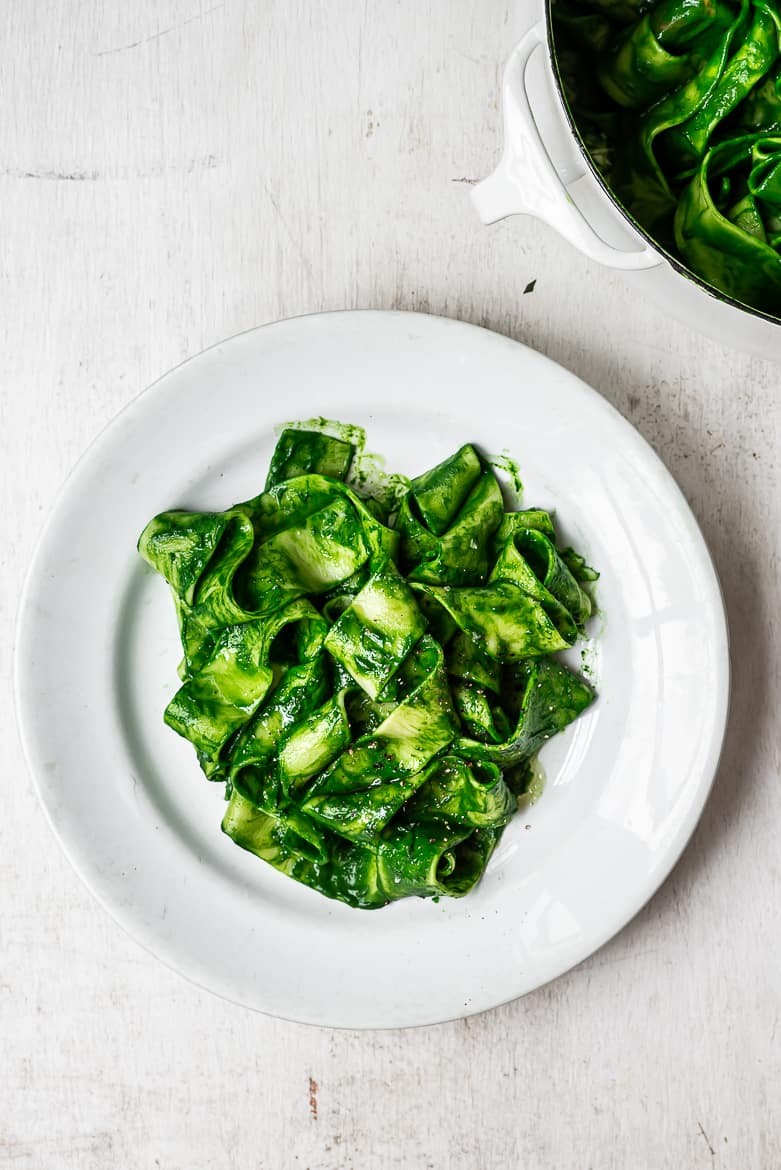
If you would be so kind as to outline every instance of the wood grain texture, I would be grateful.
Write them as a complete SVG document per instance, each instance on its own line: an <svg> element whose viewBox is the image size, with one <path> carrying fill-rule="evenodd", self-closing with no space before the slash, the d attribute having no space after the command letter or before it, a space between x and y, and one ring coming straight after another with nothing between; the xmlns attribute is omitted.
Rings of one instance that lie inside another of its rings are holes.
<svg viewBox="0 0 781 1170"><path fill-rule="evenodd" d="M141 0L122 6L91 0L8 0L0 14L4 112L0 125L0 333L3 353L0 580L0 706L5 752L0 858L0 1166L53 1170L308 1170L647 1170L777 1170L781 1165L781 970L779 541L781 516L778 476L781 368L720 347L677 324L534 222L521 219L483 230L467 204L468 181L490 169L499 148L498 75L519 28L505 0ZM664 888L621 935L577 970L522 1001L465 1022L402 1033L343 1033L295 1026L249 1014L190 987L124 936L82 888L42 820L14 733L10 679L12 627L22 576L53 494L82 450L123 404L167 368L226 335L275 318L316 310L363 306L418 309L480 322L539 348L599 388L653 444L682 486L710 542L727 595L734 657L734 699L728 739L715 791L689 849Z"/></svg>

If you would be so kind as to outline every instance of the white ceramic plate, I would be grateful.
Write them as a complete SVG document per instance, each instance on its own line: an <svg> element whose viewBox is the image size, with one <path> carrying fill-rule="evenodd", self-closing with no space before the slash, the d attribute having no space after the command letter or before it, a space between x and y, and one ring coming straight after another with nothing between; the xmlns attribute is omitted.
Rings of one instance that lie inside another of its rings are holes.
<svg viewBox="0 0 781 1170"><path fill-rule="evenodd" d="M575 377L522 345L475 327L422 314L355 312L297 318L240 335L170 372L115 420L82 460L61 494L32 565L21 610L16 663L18 711L29 762L50 821L73 864L100 901L139 942L197 983L237 1002L283 1017L341 1027L386 1027L431 1023L478 1012L534 989L584 959L622 927L657 889L681 853L700 815L717 766L728 706L728 634L719 587L705 544L682 494L649 446L613 408ZM556 508L565 533L602 572L597 595L603 612L589 656L599 702L542 753L547 786L542 798L509 825L479 887L464 900L406 900L374 912L349 909L300 886L234 845L218 828L224 807L220 787L204 783L191 747L163 725L162 710L176 687L180 645L166 585L141 564L134 545L149 517L168 508L221 509L260 490L280 423L319 415L360 424L391 470L418 474L469 439L493 454L507 449L521 462L527 504Z"/></svg>

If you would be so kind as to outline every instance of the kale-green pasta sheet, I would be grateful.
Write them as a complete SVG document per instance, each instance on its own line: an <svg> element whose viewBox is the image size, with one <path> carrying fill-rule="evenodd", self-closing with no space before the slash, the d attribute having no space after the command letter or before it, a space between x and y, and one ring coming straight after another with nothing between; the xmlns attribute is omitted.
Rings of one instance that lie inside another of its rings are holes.
<svg viewBox="0 0 781 1170"><path fill-rule="evenodd" d="M224 784L227 804L221 827L232 840L288 877L357 908L375 908L407 896L463 896L478 882L532 775L531 763L544 743L578 717L595 698L591 687L555 656L581 638L594 604L589 590L597 575L573 549L558 547L553 517L542 508L507 512L494 470L471 444L406 484L389 507L388 493L362 487L354 428L343 428L348 437L301 425L281 432L261 495L222 512L168 511L153 518L139 538L139 553L171 586L182 642L181 685L164 710L165 723L192 743L206 778Z"/></svg>

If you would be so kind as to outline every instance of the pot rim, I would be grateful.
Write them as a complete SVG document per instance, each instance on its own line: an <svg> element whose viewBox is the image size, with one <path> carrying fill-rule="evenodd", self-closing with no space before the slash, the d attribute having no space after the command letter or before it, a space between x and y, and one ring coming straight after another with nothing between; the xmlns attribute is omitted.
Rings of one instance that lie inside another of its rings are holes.
<svg viewBox="0 0 781 1170"><path fill-rule="evenodd" d="M555 0L544 0L546 35L546 46L553 79L562 108L576 144L589 170L613 205L639 235L670 264L675 271L717 301L775 326L781 326L781 318L744 304L709 284L692 271L655 239L620 201L610 188L591 156L581 135L568 103L556 57L555 40L552 17L552 6Z"/></svg>

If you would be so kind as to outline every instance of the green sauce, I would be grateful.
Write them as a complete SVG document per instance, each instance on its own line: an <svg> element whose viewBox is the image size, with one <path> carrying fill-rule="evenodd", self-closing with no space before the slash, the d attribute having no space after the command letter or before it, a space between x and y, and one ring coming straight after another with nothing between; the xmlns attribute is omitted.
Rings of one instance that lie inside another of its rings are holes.
<svg viewBox="0 0 781 1170"><path fill-rule="evenodd" d="M511 489L515 496L515 503L517 507L524 492L524 487L518 464L506 452L499 455L490 455L486 457L487 463L497 470L503 473L509 478Z"/></svg>
<svg viewBox="0 0 781 1170"><path fill-rule="evenodd" d="M527 788L521 800L524 805L534 805L543 795L546 784L546 779L544 771L539 759L535 758L530 764L530 775Z"/></svg>

